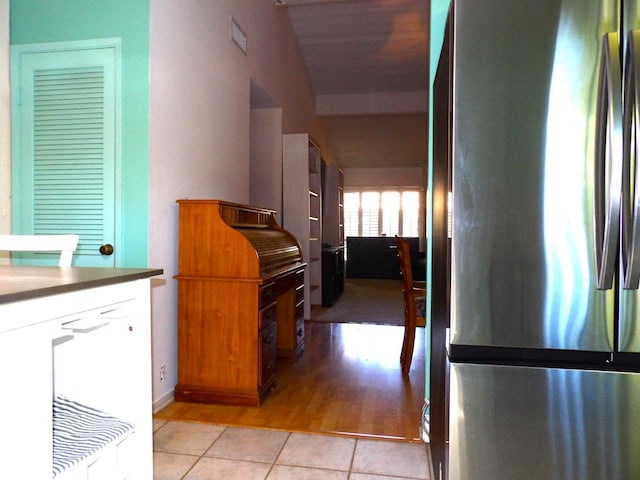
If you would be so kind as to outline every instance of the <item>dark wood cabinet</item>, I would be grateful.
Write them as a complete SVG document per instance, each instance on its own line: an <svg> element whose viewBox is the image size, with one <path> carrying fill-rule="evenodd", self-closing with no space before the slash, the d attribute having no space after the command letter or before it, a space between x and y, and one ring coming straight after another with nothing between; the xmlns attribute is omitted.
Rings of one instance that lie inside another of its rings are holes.
<svg viewBox="0 0 640 480"><path fill-rule="evenodd" d="M329 307L333 305L342 294L344 290L345 275L344 264L344 247L323 248L322 255L322 307Z"/></svg>
<svg viewBox="0 0 640 480"><path fill-rule="evenodd" d="M394 237L347 237L347 253L346 276L349 278L369 278L392 279L400 279L400 273L397 255L397 250ZM417 237L404 237L409 244L411 256L412 260L418 258L419 242Z"/></svg>

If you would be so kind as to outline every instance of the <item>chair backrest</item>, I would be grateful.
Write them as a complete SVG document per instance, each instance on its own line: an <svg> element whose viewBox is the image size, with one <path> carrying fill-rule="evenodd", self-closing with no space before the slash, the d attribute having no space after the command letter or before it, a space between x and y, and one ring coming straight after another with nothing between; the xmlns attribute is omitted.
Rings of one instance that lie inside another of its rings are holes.
<svg viewBox="0 0 640 480"><path fill-rule="evenodd" d="M397 253L399 260L399 264L403 287L403 292L408 293L413 292L413 280L411 264L410 248L408 242L397 236L395 238L397 249Z"/></svg>
<svg viewBox="0 0 640 480"><path fill-rule="evenodd" d="M74 234L54 235L12 235L0 234L0 251L19 252L60 252L59 267L66 267L71 266L73 252L76 250L79 239L79 235Z"/></svg>
<svg viewBox="0 0 640 480"><path fill-rule="evenodd" d="M403 374L408 375L412 361L415 339L415 332L417 323L416 306L416 299L414 294L413 275L412 276L410 249L408 242L400 237L396 236L395 237L402 281L402 288L404 308L404 318L405 322L404 329L404 335L400 358L401 368Z"/></svg>

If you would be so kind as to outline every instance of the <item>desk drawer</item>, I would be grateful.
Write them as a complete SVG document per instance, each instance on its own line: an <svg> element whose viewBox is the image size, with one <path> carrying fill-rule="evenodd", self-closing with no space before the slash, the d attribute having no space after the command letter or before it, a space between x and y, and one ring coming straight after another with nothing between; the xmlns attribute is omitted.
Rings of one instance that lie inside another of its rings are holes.
<svg viewBox="0 0 640 480"><path fill-rule="evenodd" d="M296 319L297 321L304 320L304 302L303 300L296 303Z"/></svg>
<svg viewBox="0 0 640 480"><path fill-rule="evenodd" d="M261 356L268 352L276 346L276 342L277 326L275 322L270 322L261 332Z"/></svg>
<svg viewBox="0 0 640 480"><path fill-rule="evenodd" d="M295 297L295 301L296 305L301 301L304 300L304 284L303 284L296 287Z"/></svg>
<svg viewBox="0 0 640 480"><path fill-rule="evenodd" d="M297 320L296 327L296 346L300 345L303 342L305 333L304 326L304 318L300 318Z"/></svg>
<svg viewBox="0 0 640 480"><path fill-rule="evenodd" d="M260 303L259 307L263 308L267 306L276 300L278 293L277 286L275 282L271 282L260 287L259 294L259 303Z"/></svg>
<svg viewBox="0 0 640 480"><path fill-rule="evenodd" d="M269 384L272 379L274 378L276 369L276 350L277 349L273 348L269 351L264 353L261 360L259 384L259 388L261 388L265 385Z"/></svg>
<svg viewBox="0 0 640 480"><path fill-rule="evenodd" d="M276 318L276 304L275 302L263 309L258 312L259 317L258 320L258 326L259 330L261 330L270 324L275 322Z"/></svg>

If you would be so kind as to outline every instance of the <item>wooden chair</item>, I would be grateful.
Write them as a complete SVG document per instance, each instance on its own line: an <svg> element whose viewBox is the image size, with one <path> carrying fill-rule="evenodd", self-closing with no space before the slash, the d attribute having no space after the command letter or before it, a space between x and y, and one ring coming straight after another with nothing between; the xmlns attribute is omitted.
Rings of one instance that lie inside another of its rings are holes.
<svg viewBox="0 0 640 480"><path fill-rule="evenodd" d="M408 242L397 236L395 237L402 281L402 287L404 302L404 323L405 325L403 343L400 358L401 366L403 374L407 375L410 369L414 347L415 339L415 333L418 326L425 327L426 289L426 282L415 282L412 275L410 251Z"/></svg>
<svg viewBox="0 0 640 480"><path fill-rule="evenodd" d="M54 235L12 235L0 234L0 251L17 252L60 252L60 256L58 266L63 267L67 267L71 266L73 253L76 250L79 239L79 235L74 234Z"/></svg>

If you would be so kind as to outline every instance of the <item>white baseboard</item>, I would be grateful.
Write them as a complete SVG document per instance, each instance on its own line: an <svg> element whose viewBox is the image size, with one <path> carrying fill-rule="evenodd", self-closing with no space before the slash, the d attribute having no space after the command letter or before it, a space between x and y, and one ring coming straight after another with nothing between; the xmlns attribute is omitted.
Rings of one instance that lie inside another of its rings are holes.
<svg viewBox="0 0 640 480"><path fill-rule="evenodd" d="M173 401L174 395L174 389L172 389L164 395L159 398L154 400L152 406L154 414L167 406Z"/></svg>

